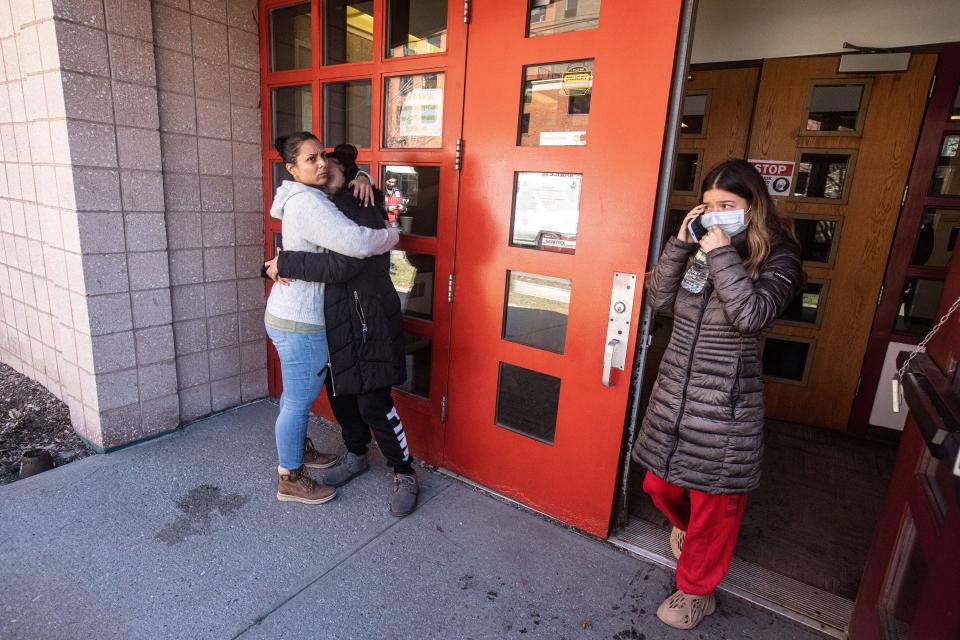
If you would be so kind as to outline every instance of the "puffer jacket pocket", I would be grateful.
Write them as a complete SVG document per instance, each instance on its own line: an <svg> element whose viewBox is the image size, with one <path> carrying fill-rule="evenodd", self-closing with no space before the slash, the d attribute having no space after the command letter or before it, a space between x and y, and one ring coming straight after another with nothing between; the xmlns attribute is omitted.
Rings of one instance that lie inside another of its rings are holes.
<svg viewBox="0 0 960 640"><path fill-rule="evenodd" d="M731 390L730 401L730 418L732 422L736 419L736 410L739 399L740 391L742 368L742 358L738 355L737 360L733 383Z"/></svg>

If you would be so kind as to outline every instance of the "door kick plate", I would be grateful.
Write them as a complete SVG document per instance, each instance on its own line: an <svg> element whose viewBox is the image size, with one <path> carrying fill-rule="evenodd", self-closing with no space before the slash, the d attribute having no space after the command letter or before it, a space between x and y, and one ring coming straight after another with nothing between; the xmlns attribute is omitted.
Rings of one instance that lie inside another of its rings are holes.
<svg viewBox="0 0 960 640"><path fill-rule="evenodd" d="M630 321L636 293L637 275L632 273L614 272L613 283L608 319L608 328L604 345L608 345L615 340L612 362L612 367L624 371L627 353L627 347L630 337Z"/></svg>

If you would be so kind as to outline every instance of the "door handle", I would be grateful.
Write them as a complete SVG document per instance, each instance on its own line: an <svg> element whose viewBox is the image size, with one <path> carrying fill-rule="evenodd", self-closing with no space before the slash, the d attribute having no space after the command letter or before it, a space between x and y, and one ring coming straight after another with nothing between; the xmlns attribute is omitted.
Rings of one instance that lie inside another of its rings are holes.
<svg viewBox="0 0 960 640"><path fill-rule="evenodd" d="M627 348L631 333L630 323L636 290L637 274L618 272L614 273L604 351L604 364L602 378L602 384L607 387L612 387L610 379L611 369L615 368L624 371L626 362Z"/></svg>
<svg viewBox="0 0 960 640"><path fill-rule="evenodd" d="M612 385L610 379L611 375L611 371L613 364L613 360L616 349L620 342L618 339L611 339L606 345L604 353L604 358L602 380L602 384L606 387L611 387Z"/></svg>

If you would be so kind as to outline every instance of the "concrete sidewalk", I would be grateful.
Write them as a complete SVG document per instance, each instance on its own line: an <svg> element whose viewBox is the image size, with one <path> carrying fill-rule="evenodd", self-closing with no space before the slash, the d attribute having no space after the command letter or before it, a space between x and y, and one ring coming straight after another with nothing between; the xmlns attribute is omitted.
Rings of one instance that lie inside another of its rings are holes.
<svg viewBox="0 0 960 640"><path fill-rule="evenodd" d="M814 639L822 636L721 592L718 610L693 632L677 632L655 619L655 608L672 590L672 574L433 472L419 471L423 487L419 511L404 520L391 517L386 506L392 479L382 464L340 490L336 501L316 507L275 500L274 404L265 401L207 419L173 435L111 454L94 457L0 488L0 639L314 638L355 639L603 638L617 640L698 638ZM334 448L340 438L317 421L310 427L317 446Z"/></svg>

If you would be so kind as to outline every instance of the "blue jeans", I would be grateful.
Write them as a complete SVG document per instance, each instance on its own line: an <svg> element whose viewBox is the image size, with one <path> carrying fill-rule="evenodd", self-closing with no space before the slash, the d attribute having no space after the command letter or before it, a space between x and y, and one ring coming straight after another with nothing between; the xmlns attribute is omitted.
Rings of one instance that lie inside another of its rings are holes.
<svg viewBox="0 0 960 640"><path fill-rule="evenodd" d="M303 452L307 429L309 408L319 394L326 376L328 360L328 347L325 331L304 333L283 331L267 325L266 330L280 357L283 389L280 401L280 411L274 428L280 466L292 470L299 468L303 462Z"/></svg>

